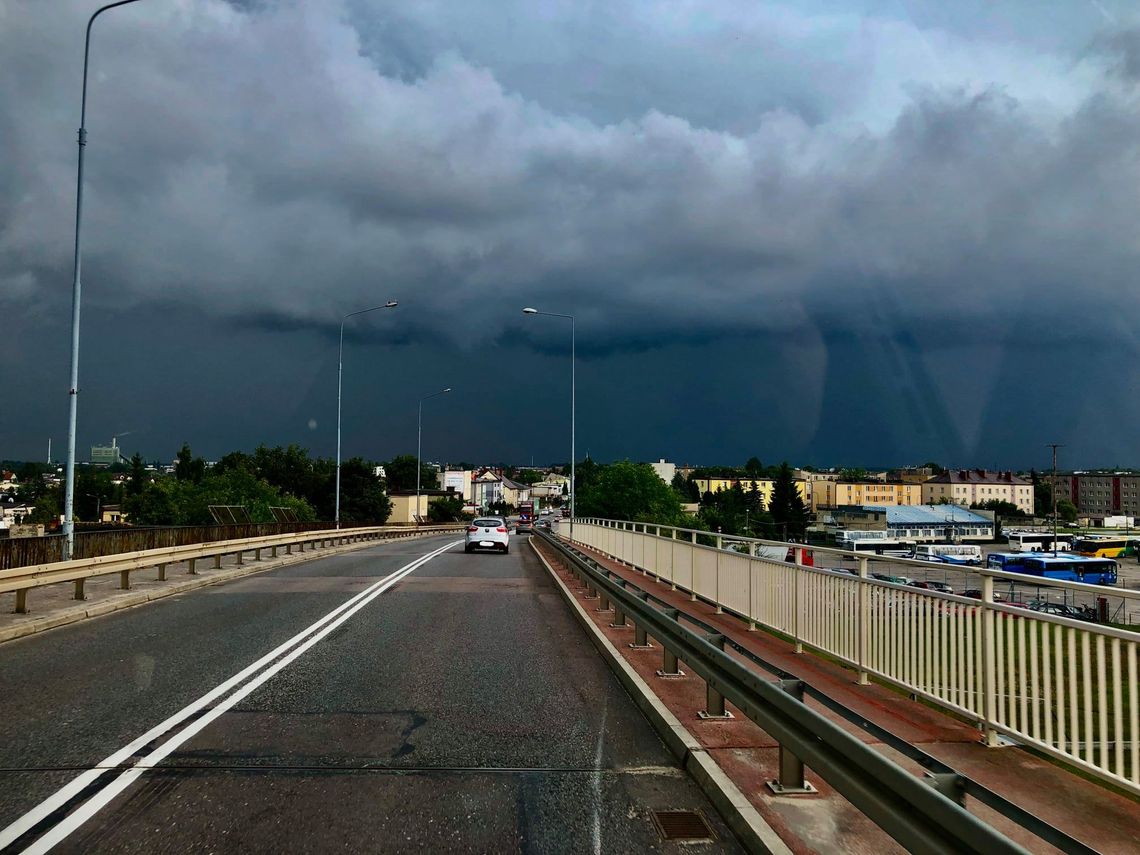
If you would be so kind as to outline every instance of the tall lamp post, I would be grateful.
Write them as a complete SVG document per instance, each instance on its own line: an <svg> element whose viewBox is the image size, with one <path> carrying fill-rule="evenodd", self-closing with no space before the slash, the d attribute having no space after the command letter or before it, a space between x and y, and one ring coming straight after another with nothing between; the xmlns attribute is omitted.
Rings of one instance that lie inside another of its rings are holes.
<svg viewBox="0 0 1140 855"><path fill-rule="evenodd" d="M417 459L416 482L416 508L415 515L419 514L420 506L421 476L422 421L423 402L429 399L451 392L451 387L448 387L419 399L418 415L417 438Z"/></svg>
<svg viewBox="0 0 1140 855"><path fill-rule="evenodd" d="M1064 446L1058 443L1049 443L1045 446L1052 448L1052 484L1051 491L1053 523L1053 556L1057 557L1057 537L1058 529L1057 506L1057 449Z"/></svg>
<svg viewBox="0 0 1140 855"><path fill-rule="evenodd" d="M340 488L341 450L341 410L342 388L343 358L343 341L345 324L350 317L383 309L390 309L398 306L398 301L390 300L383 305L372 307L348 313L343 316L340 326L338 358L337 426L336 472L335 479L335 511L334 516L336 529L340 529L340 502L341 492Z"/></svg>
<svg viewBox="0 0 1140 855"><path fill-rule="evenodd" d="M575 515L575 503L576 491L575 470L576 450L575 446L576 436L576 327L574 315L543 311L530 307L523 308L524 314L533 315L542 315L569 319L571 323L571 341L572 345L571 374L572 381L571 400L571 467L570 490L570 539L573 540L573 531Z"/></svg>
<svg viewBox="0 0 1140 855"><path fill-rule="evenodd" d="M84 159L86 140L86 106L89 52L92 24L100 14L113 8L133 3L138 0L120 0L99 8L89 18L86 29L81 100L81 120L78 132L78 159L73 271L73 304L72 308L68 440L63 533L64 539L62 559L69 560L74 552L74 531L75 453L77 425L77 411L81 292L81 241Z"/></svg>

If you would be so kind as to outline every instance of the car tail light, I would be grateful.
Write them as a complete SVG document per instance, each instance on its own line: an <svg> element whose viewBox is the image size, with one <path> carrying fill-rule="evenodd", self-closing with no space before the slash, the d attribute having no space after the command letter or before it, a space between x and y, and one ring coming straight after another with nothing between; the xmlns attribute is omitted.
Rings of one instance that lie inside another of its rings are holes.
<svg viewBox="0 0 1140 855"><path fill-rule="evenodd" d="M499 532L506 532L509 530L505 527L498 527L496 530Z"/></svg>
<svg viewBox="0 0 1140 855"><path fill-rule="evenodd" d="M467 530L469 532L476 532L479 530L478 527L474 526L470 526Z"/></svg>

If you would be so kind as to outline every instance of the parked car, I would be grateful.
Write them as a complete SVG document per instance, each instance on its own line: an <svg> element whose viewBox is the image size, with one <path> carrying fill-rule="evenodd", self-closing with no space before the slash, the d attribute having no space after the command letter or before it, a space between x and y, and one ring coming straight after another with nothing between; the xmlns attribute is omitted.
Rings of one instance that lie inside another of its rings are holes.
<svg viewBox="0 0 1140 855"><path fill-rule="evenodd" d="M916 588L935 591L947 594L954 594L953 588L947 583L936 581L913 581L908 584Z"/></svg>
<svg viewBox="0 0 1140 855"><path fill-rule="evenodd" d="M465 552L470 553L478 549L491 549L500 550L506 555L509 551L509 533L506 521L503 517L482 517L476 519L468 526L465 537Z"/></svg>
<svg viewBox="0 0 1140 855"><path fill-rule="evenodd" d="M1039 612L1061 616L1077 620L1093 620L1092 610L1059 603L1044 601L1032 601L1028 604L1028 608Z"/></svg>
<svg viewBox="0 0 1140 855"><path fill-rule="evenodd" d="M870 573L870 577L877 580L902 585L911 585L913 580L905 576L894 575L879 573Z"/></svg>

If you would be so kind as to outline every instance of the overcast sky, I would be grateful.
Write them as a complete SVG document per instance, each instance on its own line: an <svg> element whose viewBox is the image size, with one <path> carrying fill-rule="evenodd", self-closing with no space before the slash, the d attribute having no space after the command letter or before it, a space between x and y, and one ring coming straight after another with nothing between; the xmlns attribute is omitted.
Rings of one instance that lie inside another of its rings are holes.
<svg viewBox="0 0 1140 855"><path fill-rule="evenodd" d="M239 447L296 442L329 456L335 451L337 335L343 313L397 298L400 308L350 320L345 343L344 454L382 458L415 450L417 398L448 385L456 391L424 404L424 457L546 463L569 457L569 323L520 313L525 304L578 317L578 451L596 457L739 463L754 454L766 462L1042 467L1050 440L1066 443L1061 462L1079 466L1140 464L1140 12L1132 1L939 2L935 0L624 2L473 0L457 3L362 0L143 0L102 15L94 27L89 92L79 453L121 431L125 449L168 460L184 439L209 458ZM75 165L84 26L99 0L2 0L0 17L0 457L62 457L66 433Z"/></svg>

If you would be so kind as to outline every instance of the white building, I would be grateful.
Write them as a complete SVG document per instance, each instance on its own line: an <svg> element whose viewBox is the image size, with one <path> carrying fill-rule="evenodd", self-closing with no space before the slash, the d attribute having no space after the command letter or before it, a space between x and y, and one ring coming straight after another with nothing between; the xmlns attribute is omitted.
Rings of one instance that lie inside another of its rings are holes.
<svg viewBox="0 0 1140 855"><path fill-rule="evenodd" d="M678 468L674 463L667 462L665 458L660 458L658 462L650 464L658 476L667 484L671 484Z"/></svg>

